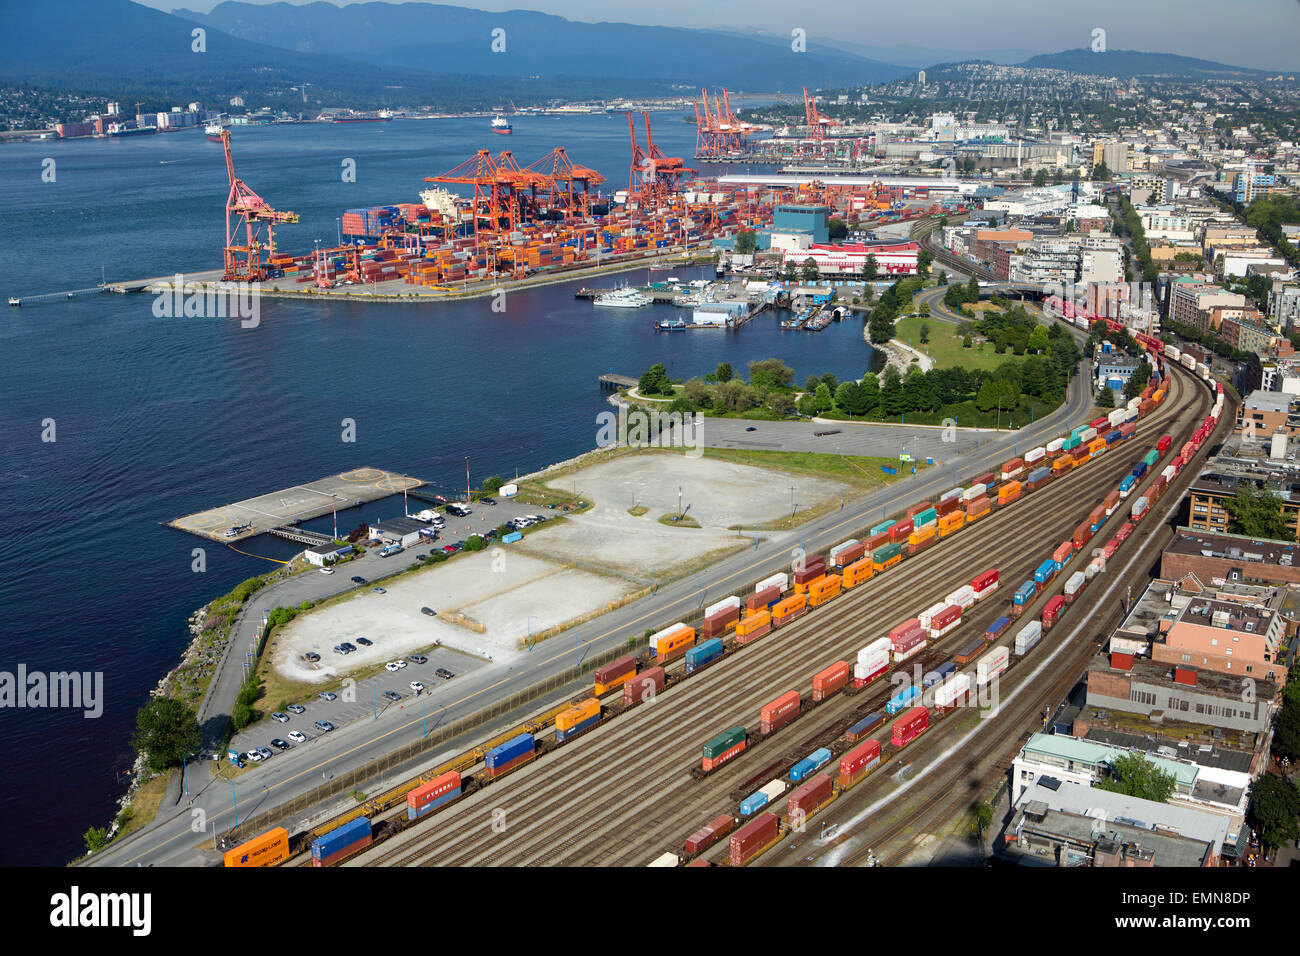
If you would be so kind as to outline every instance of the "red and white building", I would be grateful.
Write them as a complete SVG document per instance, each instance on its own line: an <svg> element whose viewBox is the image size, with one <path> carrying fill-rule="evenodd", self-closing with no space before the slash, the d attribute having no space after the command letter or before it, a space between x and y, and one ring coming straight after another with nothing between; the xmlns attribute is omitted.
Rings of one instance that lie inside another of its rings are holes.
<svg viewBox="0 0 1300 956"><path fill-rule="evenodd" d="M822 276L847 275L860 276L869 255L874 255L880 276L900 276L915 275L918 267L919 244L912 242L889 244L849 244L845 245L813 244L805 250L785 250L783 263L792 262L798 268L810 257L816 262Z"/></svg>

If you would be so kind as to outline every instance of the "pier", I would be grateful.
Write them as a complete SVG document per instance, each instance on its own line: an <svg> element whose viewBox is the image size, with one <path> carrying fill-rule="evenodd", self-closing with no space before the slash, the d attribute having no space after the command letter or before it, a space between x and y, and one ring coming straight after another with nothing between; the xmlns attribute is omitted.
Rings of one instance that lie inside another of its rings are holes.
<svg viewBox="0 0 1300 956"><path fill-rule="evenodd" d="M10 306L17 307L27 305L58 302L85 296L98 294L105 291L105 287L94 287L62 292L47 293L25 296L11 296L8 301Z"/></svg>
<svg viewBox="0 0 1300 956"><path fill-rule="evenodd" d="M329 536L293 527L297 523L414 489L424 484L421 480L371 467L363 467L354 470L192 514L167 522L168 526L210 540L222 543L239 541L260 534L269 533L301 543L314 545L330 541ZM235 535L226 533L239 528Z"/></svg>
<svg viewBox="0 0 1300 956"><path fill-rule="evenodd" d="M621 388L628 388L636 386L639 380L631 377L612 373L609 373L599 376L598 381L601 388L606 390L615 391Z"/></svg>

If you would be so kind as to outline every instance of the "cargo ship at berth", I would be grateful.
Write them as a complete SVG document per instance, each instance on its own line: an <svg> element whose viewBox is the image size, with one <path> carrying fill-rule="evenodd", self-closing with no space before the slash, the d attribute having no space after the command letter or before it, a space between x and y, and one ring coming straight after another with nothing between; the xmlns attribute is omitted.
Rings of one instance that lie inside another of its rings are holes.
<svg viewBox="0 0 1300 956"><path fill-rule="evenodd" d="M391 120L393 115L391 111L387 110L382 110L376 113L366 113L362 114L356 113L343 116L333 116L333 123L387 122Z"/></svg>
<svg viewBox="0 0 1300 956"><path fill-rule="evenodd" d="M118 123L110 123L107 129L108 135L113 137L139 135L146 134L153 134L157 132L157 127L152 125L142 126L128 126Z"/></svg>

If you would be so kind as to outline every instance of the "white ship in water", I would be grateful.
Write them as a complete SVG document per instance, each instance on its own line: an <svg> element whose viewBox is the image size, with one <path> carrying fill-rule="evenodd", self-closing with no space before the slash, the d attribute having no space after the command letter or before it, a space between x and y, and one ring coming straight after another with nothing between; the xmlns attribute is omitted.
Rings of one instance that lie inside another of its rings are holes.
<svg viewBox="0 0 1300 956"><path fill-rule="evenodd" d="M626 309L642 307L649 304L653 301L651 297L638 289L629 287L614 290L599 296L595 299L593 304L597 306Z"/></svg>

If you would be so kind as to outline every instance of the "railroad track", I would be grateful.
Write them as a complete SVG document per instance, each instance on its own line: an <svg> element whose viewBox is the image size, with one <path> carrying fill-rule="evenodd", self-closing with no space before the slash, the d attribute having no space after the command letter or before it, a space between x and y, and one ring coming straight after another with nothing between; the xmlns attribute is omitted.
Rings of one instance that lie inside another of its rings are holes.
<svg viewBox="0 0 1300 956"><path fill-rule="evenodd" d="M1126 442L1084 468L1053 480L1048 486L905 561L906 575L887 571L883 585L874 579L716 664L684 684L585 734L581 739L487 787L352 859L349 865L613 865L643 863L664 850L679 850L685 837L710 817L735 807L728 794L762 768L788 758L800 742L854 714L878 710L891 691L888 684L874 684L855 696L838 695L700 782L688 776L702 741L727 725L755 723L758 707L788 688L805 689L813 673L838 658L853 659L858 649L892 624L916 613L993 562L988 541L1002 540L1001 578L1009 585L1030 575L1048 544L1063 539L1162 432L1181 432L1206 414L1208 393L1181 373L1172 377L1168 399L1139 425L1137 442ZM961 627L912 661L929 670L1005 610L1005 593L972 609ZM1194 387L1190 410L1180 408Z"/></svg>

